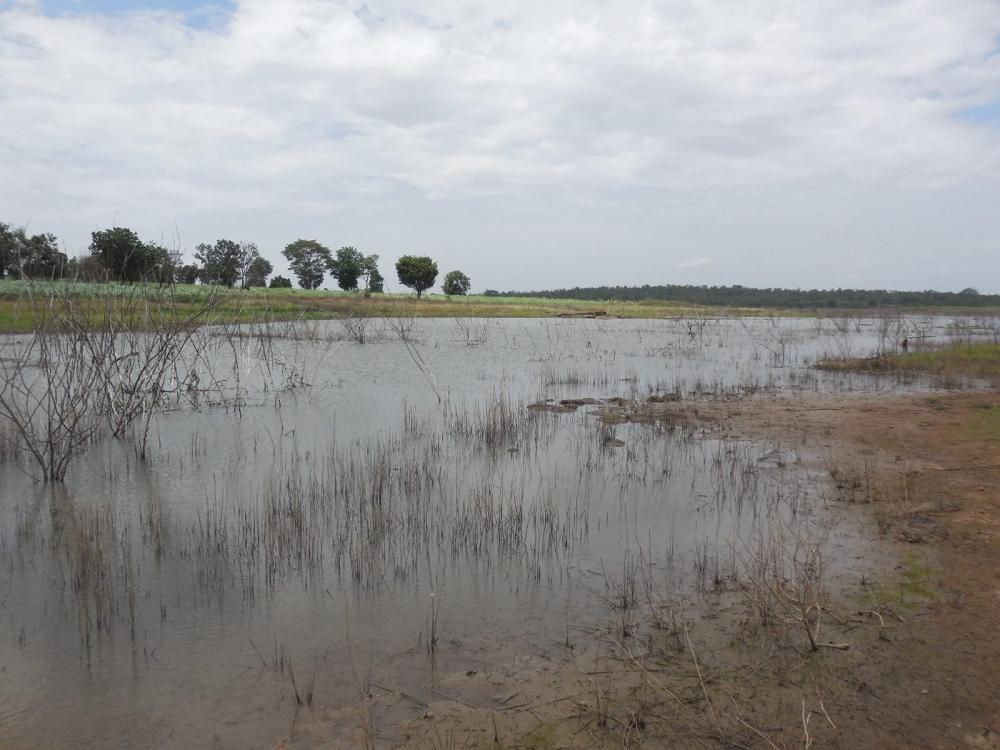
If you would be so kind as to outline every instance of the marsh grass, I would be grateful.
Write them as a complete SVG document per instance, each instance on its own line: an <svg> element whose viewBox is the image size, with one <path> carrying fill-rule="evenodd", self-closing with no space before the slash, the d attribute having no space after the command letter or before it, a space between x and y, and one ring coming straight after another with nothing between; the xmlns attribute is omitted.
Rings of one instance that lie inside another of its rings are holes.
<svg viewBox="0 0 1000 750"><path fill-rule="evenodd" d="M601 549L603 590L595 592L617 619L604 634L638 684L631 703L600 684L595 706L579 710L630 743L645 737L649 725L665 715L683 741L749 736L712 677L711 653L702 650L684 596L703 601L748 592L750 618L769 633L793 631L793 647L822 648L826 639L825 556L791 523L809 515L810 502L783 470L792 461L781 449L749 441L711 439L697 427L657 416L638 424L599 422L582 408L577 414L532 413L508 381L461 397L442 387L441 402L405 406L386 429L367 426L349 439L318 434L315 443L259 434L241 415L256 391L310 383L302 350L324 353L345 338L338 323L323 325L304 317L286 321L267 316L240 322L223 319L198 330L189 363L200 376L197 385L178 402L184 410L224 408L246 431L234 446L217 439L213 428L196 433L163 457L206 472L217 449L230 453L189 507L145 498L131 514L129 502L66 512L17 507L17 551L48 550L59 556L81 625L81 642L121 625L141 634L157 617L165 629L174 609L257 607L263 612L289 590L303 590L314 602L325 603L341 591L363 598L418 589L414 613L399 612L433 651L451 642L440 633L445 619L469 604L447 588L447 576L486 577L541 592L576 574L598 532L620 546ZM736 386L696 375L654 386L633 370L590 363L563 368L554 354L524 388L599 386L632 395L620 407L634 409L640 396L655 397L649 407L688 397L719 399L754 393L765 381L745 379ZM634 537L679 509L698 517L697 528L673 526L657 543L633 553ZM677 328L685 343L668 356L693 357L692 349L723 341L716 321L695 322L695 337ZM419 320L405 314L385 324L420 363ZM308 705L313 694L282 649L273 661L291 683L297 705ZM775 515L789 525L739 556L740 530L766 528ZM333 350L358 355L363 349L347 344ZM655 633L642 628L644 603ZM441 591L448 592L447 613L439 613ZM175 578L180 595L163 597ZM54 534L44 522L52 515L59 519ZM14 555L0 547L6 568ZM481 355L454 345L465 357ZM561 336L558 322L546 334ZM565 642L570 645L568 604ZM436 595L427 611L426 591Z"/></svg>
<svg viewBox="0 0 1000 750"><path fill-rule="evenodd" d="M989 341L959 340L943 346L922 348L911 351L883 354L863 358L851 357L836 359L827 358L817 362L816 368L838 372L858 372L904 376L930 375L944 382L958 382L964 379L977 379L993 381L1000 381L1000 343Z"/></svg>

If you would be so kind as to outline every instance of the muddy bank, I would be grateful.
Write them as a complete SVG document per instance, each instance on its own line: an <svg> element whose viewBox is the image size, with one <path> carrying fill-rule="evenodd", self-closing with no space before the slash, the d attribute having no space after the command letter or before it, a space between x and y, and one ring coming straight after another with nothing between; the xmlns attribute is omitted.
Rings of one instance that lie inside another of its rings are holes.
<svg viewBox="0 0 1000 750"><path fill-rule="evenodd" d="M807 747L1000 747L1000 700L995 691L1000 649L995 623L1000 612L1000 436L997 430L998 395L996 391L936 396L806 396L747 401L689 403L669 400L594 404L552 404L566 410L587 406L611 422L668 420L700 423L710 435L762 439L793 448L797 467L827 487L825 522L833 539L846 528L860 531L868 541L849 566L818 579L817 608L797 617L794 596L808 597L809 567L823 564L803 549L769 550L784 579L776 582L761 571L735 580L719 576L698 595L676 596L658 580L659 570L639 565L635 603L610 610L605 630L584 632L569 623L563 640L534 645L523 659L495 672L443 675L420 696L399 694L389 686L368 686L352 739L378 746L421 747ZM806 628L816 624L816 649Z"/></svg>

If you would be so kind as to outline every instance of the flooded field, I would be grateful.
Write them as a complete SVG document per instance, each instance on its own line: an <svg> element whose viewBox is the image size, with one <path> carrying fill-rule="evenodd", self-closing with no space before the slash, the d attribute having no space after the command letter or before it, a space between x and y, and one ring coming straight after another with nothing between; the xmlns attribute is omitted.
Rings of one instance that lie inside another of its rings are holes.
<svg viewBox="0 0 1000 750"><path fill-rule="evenodd" d="M722 438L689 421L600 419L601 409L650 403L760 398L776 393L896 392L961 386L960 382L820 371L812 366L822 357L850 357L960 337L997 338L994 319L893 317L889 318L691 318L679 320L365 319L202 329L183 343L164 378L170 397L123 403L121 414L106 414L67 459L63 481L38 481L47 472L10 422L0 423L0 747L269 747L277 745L390 746L392 722L419 712L441 675L492 670L526 656L553 658L611 626L627 632L649 616L638 603L652 592L695 597L746 574L757 550L781 537L828 539L825 564L832 572L861 549L860 533L829 522L830 477L798 466L796 446ZM384 715L366 716L354 707L372 684L412 697ZM0 351L8 364L25 356L28 337L8 337Z"/></svg>

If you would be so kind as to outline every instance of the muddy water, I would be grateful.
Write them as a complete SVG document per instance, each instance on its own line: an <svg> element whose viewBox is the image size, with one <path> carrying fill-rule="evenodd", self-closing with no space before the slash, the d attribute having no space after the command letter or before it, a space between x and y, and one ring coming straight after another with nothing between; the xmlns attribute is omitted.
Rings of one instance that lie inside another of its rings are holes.
<svg viewBox="0 0 1000 750"><path fill-rule="evenodd" d="M359 718L350 709L365 681L426 697L440 673L489 669L525 654L556 654L570 631L604 627L640 559L661 585L685 592L707 587L736 566L733 550L775 518L816 518L821 499L815 478L794 471L794 452L763 444L720 442L682 425L627 425L603 429L587 408L564 414L527 411L529 402L582 396L640 398L665 391L685 398L757 395L775 389L892 389L927 386L816 372L808 366L822 354L867 353L880 342L874 321L843 331L814 320L601 321L513 320L416 322L406 345L380 321L372 321L364 346L345 339L336 321L311 327L307 338L270 341L267 352L241 341L235 368L219 348L211 389L155 418L147 461L127 442L103 438L75 459L64 487L33 482L30 462L0 463L0 746L261 747L326 740L349 745ZM909 329L944 337L947 321L913 319Z"/></svg>

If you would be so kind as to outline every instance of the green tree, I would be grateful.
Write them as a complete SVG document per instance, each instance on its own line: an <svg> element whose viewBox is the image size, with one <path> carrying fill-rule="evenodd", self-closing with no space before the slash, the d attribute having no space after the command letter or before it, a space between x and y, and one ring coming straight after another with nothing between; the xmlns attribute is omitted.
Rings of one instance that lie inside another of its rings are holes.
<svg viewBox="0 0 1000 750"><path fill-rule="evenodd" d="M468 276L459 270L454 270L445 275L445 279L442 285L442 289L445 294L450 296L455 295L461 296L466 295L471 287L471 282Z"/></svg>
<svg viewBox="0 0 1000 750"><path fill-rule="evenodd" d="M97 256L112 278L124 281L140 281L158 273L158 269L169 263L169 253L162 248L142 242L133 230L122 227L114 227L110 229L93 232L89 248L92 255Z"/></svg>
<svg viewBox="0 0 1000 750"><path fill-rule="evenodd" d="M65 277L77 280L92 282L106 281L108 277L107 271L98 257L93 255L84 256L71 258L66 265Z"/></svg>
<svg viewBox="0 0 1000 750"><path fill-rule="evenodd" d="M273 289L288 288L292 288L292 281L282 275L277 275L271 279L269 287Z"/></svg>
<svg viewBox="0 0 1000 750"><path fill-rule="evenodd" d="M265 287L267 283L267 278L273 271L273 265L266 259L258 255L249 264L244 275L243 288L260 287Z"/></svg>
<svg viewBox="0 0 1000 750"><path fill-rule="evenodd" d="M231 287L238 284L245 286L247 270L259 256L256 244L251 242L240 243L226 239L219 239L213 245L205 244L198 244L194 256L201 264L201 278L203 283Z"/></svg>
<svg viewBox="0 0 1000 750"><path fill-rule="evenodd" d="M357 289L359 278L363 275L365 258L360 251L350 245L339 249L328 265L329 272L336 280L340 288L346 291Z"/></svg>
<svg viewBox="0 0 1000 750"><path fill-rule="evenodd" d="M379 254L370 254L368 255L363 255L361 261L361 272L360 277L363 281L365 290L371 292L382 292L384 287L384 278L381 274L378 268Z"/></svg>
<svg viewBox="0 0 1000 750"><path fill-rule="evenodd" d="M13 232L7 224L0 222L0 281L4 278L9 268L12 264L14 256L14 239Z"/></svg>
<svg viewBox="0 0 1000 750"><path fill-rule="evenodd" d="M49 234L28 235L24 227L11 230L5 225L0 233L0 253L6 257L6 269L13 276L21 278L62 278L68 263L68 257L58 249L56 236Z"/></svg>
<svg viewBox="0 0 1000 750"><path fill-rule="evenodd" d="M323 280L326 271L332 260L330 250L315 240L300 239L288 245L282 252L283 256L288 260L290 269L297 278L301 287L305 289L314 289L319 287Z"/></svg>
<svg viewBox="0 0 1000 750"><path fill-rule="evenodd" d="M193 263L180 265L176 268L175 277L177 283L186 284L196 284L201 274L201 270L198 265Z"/></svg>
<svg viewBox="0 0 1000 750"><path fill-rule="evenodd" d="M415 256L407 255L400 258L396 263L397 276L401 284L415 290L419 299L424 291L434 285L438 272L437 264L428 256Z"/></svg>
<svg viewBox="0 0 1000 750"><path fill-rule="evenodd" d="M155 244L151 243L146 245L146 257L147 269L144 277L162 283L174 283L175 270L180 262L180 255Z"/></svg>

